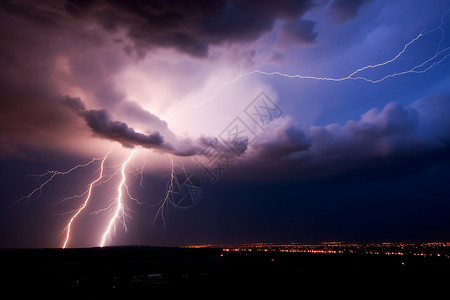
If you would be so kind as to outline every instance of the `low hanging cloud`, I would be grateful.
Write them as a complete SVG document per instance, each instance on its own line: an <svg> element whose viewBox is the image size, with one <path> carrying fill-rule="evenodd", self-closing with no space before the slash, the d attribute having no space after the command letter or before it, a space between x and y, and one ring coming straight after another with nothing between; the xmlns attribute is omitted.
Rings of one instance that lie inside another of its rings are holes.
<svg viewBox="0 0 450 300"><path fill-rule="evenodd" d="M343 124L331 124L324 126L311 126L307 128L300 128L288 117L279 119L262 134L259 139L249 145L247 167L259 170L267 166L276 165L281 174L297 177L319 178L347 174L363 174L372 176L412 172L423 169L436 162L450 159L450 122L448 118L450 111L450 95L442 94L420 99L407 106L393 102L389 103L382 109L372 109L363 114L359 121L350 120ZM252 160L258 163L251 164Z"/></svg>
<svg viewBox="0 0 450 300"><path fill-rule="evenodd" d="M321 126L298 127L290 115L272 121L256 139L246 144L238 166L247 169L249 175L262 169L275 167L282 176L313 178L320 178L348 174L369 174L370 176L406 173L424 168L443 159L450 159L450 122L447 117L450 113L450 95L443 94L420 99L407 106L392 102L387 104L381 109L374 108L361 115L360 120L350 120L343 124L332 124ZM217 138L204 136L196 139L186 139L176 146L165 141L164 136L158 131L147 133L138 132L124 122L114 121L106 110L87 110L81 99L66 96L63 103L84 119L87 125L96 136L121 143L124 147L133 148L137 146L182 156L208 155L205 151L210 144L220 148L222 152L230 152ZM168 125L148 112L141 117L159 120L161 128Z"/></svg>
<svg viewBox="0 0 450 300"><path fill-rule="evenodd" d="M130 148L141 147L179 156L184 156L207 155L204 151L208 146L213 145L216 147L220 147L223 152L231 153L232 151L220 143L218 137L202 136L198 138L179 138L168 128L167 123L149 112L141 108L137 103L129 102L126 107L139 123L144 123L148 126L159 129L151 132L148 131L145 133L137 131L126 123L121 121L113 120L111 115L106 109L87 109L85 103L78 97L66 96L61 101L63 105L69 108L85 121L85 123L96 137L119 143L126 148ZM244 149L246 150L248 141L245 141ZM166 140L167 136L170 140L170 142ZM274 151L279 151L279 148Z"/></svg>
<svg viewBox="0 0 450 300"><path fill-rule="evenodd" d="M399 151L415 142L415 132L419 120L417 111L408 107L403 107L397 103L389 103L380 111L377 109L372 109L362 115L359 121L348 120L344 125L332 124L325 126L312 126L310 129L310 134L313 141L312 151L316 154L324 157L337 155L343 159L350 159L380 156L387 156Z"/></svg>
<svg viewBox="0 0 450 300"><path fill-rule="evenodd" d="M263 132L259 134L256 140L250 144L249 155L258 159L280 160L289 156L293 153L305 151L309 149L311 145L311 142L302 129L296 127L292 118L288 116L288 117L279 118L268 124Z"/></svg>
<svg viewBox="0 0 450 300"><path fill-rule="evenodd" d="M105 110L87 110L84 103L82 102L80 98L75 98L67 96L63 99L63 103L72 109L76 114L84 119L86 123L96 136L97 136L121 143L124 147L133 148L136 146L141 146L147 148L152 148L165 150L167 151L172 150L171 146L165 143L163 138L159 132L155 132L147 134L144 134L136 131L123 122L111 120L110 114Z"/></svg>
<svg viewBox="0 0 450 300"><path fill-rule="evenodd" d="M126 123L121 121L113 120L110 113L104 109L97 110L93 109L86 109L86 105L80 98L76 97L65 96L61 102L82 118L95 136L104 139L115 142L119 142L123 147L130 148L141 147L149 149L153 149L160 152L173 154L179 156L193 156L199 154L207 144L213 142L214 138L208 137L203 137L196 139L184 138L179 138L168 128L167 123L149 112L142 109L138 104L134 103L130 104L129 108L139 121L158 129L153 131L141 132L137 131Z"/></svg>

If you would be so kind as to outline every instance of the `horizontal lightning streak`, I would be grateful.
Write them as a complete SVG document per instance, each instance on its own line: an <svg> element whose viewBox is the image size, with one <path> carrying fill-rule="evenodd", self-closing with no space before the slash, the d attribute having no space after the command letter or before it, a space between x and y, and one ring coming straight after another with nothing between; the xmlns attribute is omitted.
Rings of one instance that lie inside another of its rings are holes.
<svg viewBox="0 0 450 300"><path fill-rule="evenodd" d="M240 74L235 78L222 84L213 95L198 104L191 106L191 108L198 109L205 104L210 102L215 99L218 94L227 86L237 82L244 77L256 74L268 76L279 76L289 78L306 79L320 81L340 82L350 80L360 80L374 84L379 83L389 78L414 73L424 73L440 64L450 56L450 53L444 54L450 50L450 47L440 50L441 45L444 37L444 32L443 27L445 18L450 11L449 8L443 15L439 26L428 31L419 33L416 37L404 45L403 49L390 59L380 63L365 66L357 69L348 75L343 77L335 77L315 76L296 74L290 74L279 72L280 71L267 72L260 70L255 70ZM427 59L408 70L392 73L378 79L372 79L362 76L355 76L365 70L374 69L391 64L400 58L404 54L406 50L421 38L438 30L441 30L441 37L435 53L433 56ZM426 65L431 62L429 66L422 70L418 70ZM442 58L437 61L438 56L445 54Z"/></svg>
<svg viewBox="0 0 450 300"><path fill-rule="evenodd" d="M88 166L96 161L104 159L102 158L93 158L88 162L84 164L77 165L70 169L66 171L56 171L52 170L40 175L31 175L31 177L36 177L41 178L51 174L51 176L40 185L27 195L15 201L14 204L23 201L29 202L31 198L34 194L38 193L37 198L41 196L43 188L48 184L57 176L63 176L68 174L80 168L82 168Z"/></svg>

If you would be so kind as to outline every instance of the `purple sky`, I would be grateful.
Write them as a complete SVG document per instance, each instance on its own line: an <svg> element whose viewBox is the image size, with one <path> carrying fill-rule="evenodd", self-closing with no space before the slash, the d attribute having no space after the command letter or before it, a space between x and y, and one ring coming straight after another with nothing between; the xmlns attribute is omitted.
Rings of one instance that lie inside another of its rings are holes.
<svg viewBox="0 0 450 300"><path fill-rule="evenodd" d="M0 6L0 92L0 163L4 194L1 198L0 247L59 247L70 215L82 204L83 197L63 198L80 194L98 174L100 161L57 179L24 203L16 201L42 184L45 178L26 177L52 170L65 171L111 152L106 163L110 179L95 187L91 201L74 225L72 247L97 246L99 237L112 213L108 208L117 195L121 166L134 148L138 149L128 169L129 209L126 230L119 223L109 244L156 244L171 245L268 241L287 242L417 240L450 239L450 209L448 184L450 131L450 6L447 1L372 1L368 0L266 1L124 1L118 0L68 1L1 1ZM172 161L175 174L190 172L202 183L202 199L193 207L183 210L168 203L163 215L150 225L166 192Z"/></svg>

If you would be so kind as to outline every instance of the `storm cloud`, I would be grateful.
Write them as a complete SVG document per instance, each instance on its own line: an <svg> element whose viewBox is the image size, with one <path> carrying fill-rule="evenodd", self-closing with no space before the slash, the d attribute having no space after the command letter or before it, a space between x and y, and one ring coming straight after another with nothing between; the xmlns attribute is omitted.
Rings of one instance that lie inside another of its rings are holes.
<svg viewBox="0 0 450 300"><path fill-rule="evenodd" d="M257 164L247 164L253 168L260 170L265 166L271 167L276 165L278 169L284 169L284 173L296 177L320 178L348 174L364 174L368 176L384 176L411 172L423 169L439 161L449 159L450 139L450 124L447 117L450 113L450 94L440 94L419 99L406 106L393 102L386 104L382 109L374 108L362 114L359 120L350 120L342 124L335 123L322 126L313 126L305 127L297 126L290 117L285 117L275 121L262 134L255 142L250 144L248 154Z"/></svg>
<svg viewBox="0 0 450 300"><path fill-rule="evenodd" d="M3 1L0 5L1 29L0 61L3 67L0 73L2 97L0 128L2 128L0 155L4 157L16 154L22 149L52 145L52 148L75 131L81 116L89 132L100 138L118 142L127 147L140 146L180 155L190 156L199 154L213 137L181 138L170 129L170 124L144 108L139 99L132 99L114 77L136 61L132 57L142 57L154 50L170 48L191 58L207 58L211 46L251 42L270 32L279 19L280 25L277 39L283 46L313 44L318 34L315 30L316 22L303 19L304 14L314 7L313 1L125 1L75 1L55 2ZM386 163L394 165L402 156L417 157L448 147L448 122L444 112L448 110L449 95L445 94L421 99L408 106L390 102L384 108L368 110L359 120L350 120L342 124L302 127L295 124L294 117L285 117L273 123L253 142L246 145L245 157L251 166L257 167L260 161L276 162L281 165L286 164L289 172L304 172L329 174L364 168L367 164L384 159ZM327 9L341 22L355 18L358 11L370 1L334 0ZM59 104L62 95L67 95L65 102L76 113L77 117ZM251 61L258 55L253 49L242 53L250 53ZM153 102L164 102L158 98Z"/></svg>
<svg viewBox="0 0 450 300"><path fill-rule="evenodd" d="M197 57L204 57L208 55L209 46L232 42L253 41L272 29L276 19L294 19L300 17L313 6L313 1L308 0L294 1L290 0L276 1L267 0L263 1L246 0L242 1L209 0L189 1L114 1L110 0L98 1L75 1L67 0L65 6L70 15L76 18L93 20L109 31L125 30L132 43L127 49L141 57L147 50L156 47L173 48L181 52Z"/></svg>
<svg viewBox="0 0 450 300"><path fill-rule="evenodd" d="M156 116L142 109L136 104L130 106L135 114L137 111L137 118L146 121L150 120L158 128L162 129L162 133L159 131L155 131L143 133L137 131L124 122L113 120L110 113L104 109L99 110L91 109L86 109L85 105L80 98L75 97L65 96L62 103L73 111L84 120L86 124L91 130L94 136L115 142L119 142L123 147L130 148L141 147L149 149L154 149L161 152L174 154L181 156L189 156L197 154L201 149L199 143L186 139L177 139L174 133L167 128L167 124ZM166 141L164 135L171 137L176 146Z"/></svg>
<svg viewBox="0 0 450 300"><path fill-rule="evenodd" d="M116 78L123 70L154 50L171 48L190 57L207 57L211 46L253 42L272 29L276 20L295 21L313 6L313 1L298 1L155 1L8 1L0 2L0 60L2 67L0 74L0 89L3 95L0 101L1 120L0 157L15 156L32 148L56 148L65 143L66 137L77 132L77 119L57 103L62 96L80 97L89 105L108 112L87 118L92 126L98 129L100 136L111 137L113 130L124 133L135 126L160 132L166 146L180 141L168 128L168 124L143 109L138 102L142 99L131 99ZM161 137L156 135L148 141L139 141L144 144L159 145ZM124 124L110 123L112 119L124 119ZM101 124L110 124L115 126L101 128ZM188 139L181 143L186 145L192 142ZM255 53L252 49L243 53ZM131 141L121 140L125 145Z"/></svg>
<svg viewBox="0 0 450 300"><path fill-rule="evenodd" d="M450 17L448 0L413 1L315 0L2 0L0 7L0 177L4 185L1 206L0 244L9 248L33 247L37 248L60 247L60 238L54 237L67 227L70 212L81 205L83 190L92 189L92 198L74 228L71 247L96 247L99 232L112 214L107 212L123 185L137 203L123 196L124 213L133 212L133 224L126 235L118 232L109 244L175 245L252 243L261 241L286 243L318 241L366 242L383 241L449 241L450 93ZM158 217L165 204L172 202L170 183L181 173L195 175L203 184L190 195L201 195L201 202L190 210L168 209ZM34 189L38 193L26 210L10 204ZM43 183L58 172L49 170L61 170L54 182ZM149 218L156 217L157 225L149 228ZM260 94L266 94L269 101L261 102ZM102 174L93 186L88 183Z"/></svg>
<svg viewBox="0 0 450 300"><path fill-rule="evenodd" d="M348 21L356 17L359 9L371 1L372 0L334 0L330 7L330 14L336 22L340 23Z"/></svg>
<svg viewBox="0 0 450 300"><path fill-rule="evenodd" d="M315 23L316 22L300 19L294 21L288 22L283 25L280 30L280 34L277 41L277 44L282 47L288 47L291 45L302 45L309 44L314 42L318 34L314 31Z"/></svg>

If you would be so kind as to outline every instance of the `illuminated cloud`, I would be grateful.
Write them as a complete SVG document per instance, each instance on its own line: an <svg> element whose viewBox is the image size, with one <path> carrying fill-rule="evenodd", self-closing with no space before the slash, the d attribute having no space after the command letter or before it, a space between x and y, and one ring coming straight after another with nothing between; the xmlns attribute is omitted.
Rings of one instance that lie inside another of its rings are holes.
<svg viewBox="0 0 450 300"><path fill-rule="evenodd" d="M3 1L0 5L1 26L0 35L2 42L0 46L2 69L0 73L2 96L0 126L5 129L1 137L0 156L5 157L23 155L36 148L58 150L84 151L85 146L67 145L71 142L64 137L76 136L88 144L88 131L79 130L79 120L58 104L62 96L78 97L97 112L95 118L93 112L85 118L91 126L98 130L97 136L112 137L112 129L131 134L130 129L134 128L135 133L146 132L149 137L152 131L161 133L142 143L157 145L163 138L165 148L169 145L184 150L178 153L194 153L191 147L192 137L179 138L169 129L170 125L157 116L173 106L179 107L180 98L192 95L203 97L211 92L196 94L208 81L212 73L221 82L216 70L223 67L225 75L236 71L229 67L231 61L235 68L254 66L255 62L255 50L251 46L247 49L228 48L230 44L243 44L254 41L272 30L276 19L293 20L302 16L312 5L312 1L283 1L276 3L272 1L193 1L187 6L185 1L175 2L146 1L142 2L106 1L77 1L55 2ZM215 47L212 60L207 60L211 47ZM138 74L140 79L138 88L132 84ZM193 118L188 118L180 127L186 128ZM176 52L161 53L157 51L163 49L172 49ZM121 139L121 143L127 145L130 141ZM109 127L100 127L105 124L114 125ZM118 119L122 124L111 122Z"/></svg>
<svg viewBox="0 0 450 300"><path fill-rule="evenodd" d="M199 151L200 147L194 145L191 141L187 140L178 141L176 150L170 143L165 141L164 137L159 131L155 131L146 133L139 132L134 129L124 122L113 120L107 110L103 110L86 109L85 104L78 98L67 96L61 101L67 106L73 110L77 115L84 119L87 126L91 129L95 136L115 142L119 142L123 147L132 148L139 146L150 149L155 149L162 152L166 152L182 156L190 155L194 155ZM140 121L151 121L153 124L158 123L155 127L164 129L164 132L172 138L176 138L174 134L167 128L167 124L149 112L143 110L137 105L128 106Z"/></svg>
<svg viewBox="0 0 450 300"><path fill-rule="evenodd" d="M104 179L93 185L92 203L76 227L72 246L96 245L98 237L91 236L92 228L102 228L101 220L88 212L110 207L105 201L114 199L120 192L120 166L130 194L148 205L130 204L136 224L126 237L119 235L114 243L162 244L187 245L193 241L262 240L307 241L300 233L308 232L319 240L340 240L342 235L327 234L340 231L352 240L387 238L400 222L391 206L396 206L402 220L435 219L442 223L427 230L449 234L441 225L448 222L448 169L450 158L450 82L448 62L450 58L450 14L448 0L413 1L325 0L186 0L165 1L159 0L127 1L123 0L59 1L4 0L0 2L0 176L5 185L0 230L2 247L47 247L55 244L55 229L67 227L68 213L80 204L81 199L72 198L53 206L60 196L68 196L101 174L100 159L106 157ZM203 203L187 214L177 210L171 210L170 225L164 233L149 232L148 223L151 209L167 194L166 176L184 171L194 174L205 184ZM30 203L31 213L8 209L10 202L23 196L34 183L45 181L45 175L24 179L29 174L62 174L80 164L86 166L46 187L39 202ZM262 92L284 111L268 124L257 124L247 109ZM216 153L232 158L212 188L204 167L214 167ZM253 134L224 143L234 120L241 120ZM387 235L366 237L389 215L393 221L386 228ZM413 237L421 228L412 226Z"/></svg>
<svg viewBox="0 0 450 300"><path fill-rule="evenodd" d="M215 93L224 81L220 72L235 74L238 69L258 66L261 58L252 43L256 44L263 35L275 32L274 47L314 43L320 32L316 31L317 22L302 19L305 14L314 8L313 1L193 1L188 5L172 2L149 1L145 2L105 1L88 2L70 1L63 3L44 2L35 4L23 2L4 1L1 5L2 22L17 28L14 32L2 28L1 35L6 42L1 45L3 70L0 74L3 94L7 100L0 105L4 116L0 121L5 133L1 137L1 156L13 156L18 150L51 145L52 149L66 149L64 137L78 134L86 141L94 135L105 140L116 141L127 147L140 146L174 154L190 156L198 154L214 134L210 128L222 129L227 123L217 124L221 117L232 117L241 110L244 90L258 92L271 86L248 79L242 87L232 86L235 91L222 97L226 102L215 99L205 113L192 109L181 110L187 99L194 99L198 103ZM435 133L433 118L429 117L427 122L418 112L425 109L390 103L382 111L368 110L358 121L318 126L297 127L295 114L276 121L267 128L254 143L247 145L246 157L251 165L252 159L299 160L311 166L328 161L333 164L341 160L388 156L424 142L417 132L428 122ZM345 1L335 0L326 8L341 22L355 18L358 12L369 1ZM66 102L88 126L80 127L78 118L59 105L62 95L67 95ZM285 53L276 52L273 61L286 62ZM214 80L218 81L206 93L202 89ZM240 62L233 68L226 68L231 62ZM437 141L437 132L435 140L426 140L425 146ZM161 49L176 50L162 53ZM277 20L281 25L275 29ZM187 134L180 133L186 128ZM439 110L428 114L438 114Z"/></svg>
<svg viewBox="0 0 450 300"><path fill-rule="evenodd" d="M125 147L129 148L133 148L136 146L142 146L146 148L159 148L168 149L168 145L164 145L164 140L159 132L155 132L148 134L139 133L125 123L111 120L109 113L105 110L86 110L81 102L80 98L73 98L68 97L63 101L70 107L80 116L85 120L87 124L97 136L119 142Z"/></svg>

